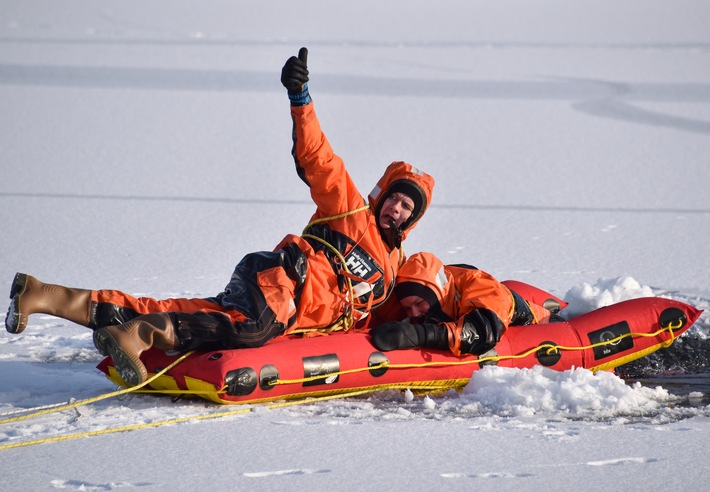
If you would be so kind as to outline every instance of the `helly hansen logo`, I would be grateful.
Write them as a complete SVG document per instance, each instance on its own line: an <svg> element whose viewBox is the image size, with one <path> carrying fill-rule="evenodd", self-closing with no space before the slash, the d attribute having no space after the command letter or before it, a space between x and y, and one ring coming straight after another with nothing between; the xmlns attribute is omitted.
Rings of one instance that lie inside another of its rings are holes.
<svg viewBox="0 0 710 492"><path fill-rule="evenodd" d="M375 266L370 258L362 254L357 249L353 249L346 257L346 266L351 273L363 279L366 279L372 275L375 269Z"/></svg>

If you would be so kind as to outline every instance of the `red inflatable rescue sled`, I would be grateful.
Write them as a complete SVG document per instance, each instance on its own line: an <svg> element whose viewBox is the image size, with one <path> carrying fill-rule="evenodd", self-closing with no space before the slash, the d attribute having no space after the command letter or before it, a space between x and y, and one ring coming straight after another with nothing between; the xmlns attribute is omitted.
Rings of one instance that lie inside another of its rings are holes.
<svg viewBox="0 0 710 492"><path fill-rule="evenodd" d="M189 394L222 404L246 404L336 395L351 395L388 389L410 389L423 394L463 388L477 369L486 364L495 364L506 367L526 368L541 365L560 371L576 368L585 368L595 371L611 369L669 346L693 324L702 312L687 304L666 298L651 297L624 301L562 322L509 327L495 349L481 356L458 357L445 350L415 349L380 352L371 343L368 333L354 331L307 338L281 337L259 348L193 353L165 373L152 380L145 388L175 395ZM541 305L567 304L551 294L521 282L507 281L508 285L526 299ZM152 348L140 357L153 377L178 359L169 355ZM97 366L117 385L126 386L113 366L110 358L106 358Z"/></svg>

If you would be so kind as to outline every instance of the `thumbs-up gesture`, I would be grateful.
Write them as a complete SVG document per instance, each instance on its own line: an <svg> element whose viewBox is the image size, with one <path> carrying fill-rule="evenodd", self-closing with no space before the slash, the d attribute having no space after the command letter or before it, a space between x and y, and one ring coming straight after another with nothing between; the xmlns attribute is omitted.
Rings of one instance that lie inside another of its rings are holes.
<svg viewBox="0 0 710 492"><path fill-rule="evenodd" d="M303 47L299 50L298 57L292 55L286 62L282 70L281 77L281 82L287 90L289 94L300 94L307 90L305 86L309 79L308 75L307 60L308 52L307 48Z"/></svg>

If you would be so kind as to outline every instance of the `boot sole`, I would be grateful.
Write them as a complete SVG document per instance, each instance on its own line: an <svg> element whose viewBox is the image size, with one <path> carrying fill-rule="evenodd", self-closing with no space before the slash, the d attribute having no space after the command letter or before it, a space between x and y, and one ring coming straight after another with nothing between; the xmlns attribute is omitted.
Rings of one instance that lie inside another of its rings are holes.
<svg viewBox="0 0 710 492"><path fill-rule="evenodd" d="M139 366L135 361L124 352L110 333L103 329L94 331L93 338L94 344L101 354L105 356L110 356L114 364L115 369L126 384L126 388L136 386L144 382L147 378L147 372L144 367Z"/></svg>
<svg viewBox="0 0 710 492"><path fill-rule="evenodd" d="M14 278L11 288L10 297L11 301L7 313L5 320L6 329L9 333L16 334L23 332L26 326L26 323L21 323L21 316L19 304L19 299L22 293L24 292L27 280L27 274L17 273Z"/></svg>

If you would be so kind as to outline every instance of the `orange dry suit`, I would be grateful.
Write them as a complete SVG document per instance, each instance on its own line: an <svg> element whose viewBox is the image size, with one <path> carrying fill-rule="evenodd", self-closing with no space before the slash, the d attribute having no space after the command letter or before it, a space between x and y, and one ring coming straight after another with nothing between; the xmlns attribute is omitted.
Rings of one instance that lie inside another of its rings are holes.
<svg viewBox="0 0 710 492"><path fill-rule="evenodd" d="M397 298L403 299L409 296L418 296L430 303L430 309L421 319L415 320L429 326L430 330L424 336L428 342L419 345L434 348L449 348L456 356L465 353L481 354L493 348L510 325L525 325L549 321L550 311L542 307L528 302L486 272L467 265L444 265L434 254L423 252L412 255L402 266L396 281L395 291ZM377 327L373 331L374 342L377 346L378 337L382 337L384 328Z"/></svg>
<svg viewBox="0 0 710 492"><path fill-rule="evenodd" d="M434 184L433 178L402 161L390 164L366 201L356 188L340 157L334 153L317 120L313 104L291 107L293 126L293 154L298 174L309 187L316 211L302 235L287 235L274 251L247 254L239 263L223 292L210 299L170 299L162 301L145 298L137 299L117 291L93 291L95 310L94 327L126 321L139 315L157 311L170 312L177 330L181 348L185 350L213 350L260 346L278 335L315 331L331 331L334 325L345 330L386 299L393 287L402 259L400 244L424 213L430 201ZM376 219L386 197L397 191L407 194L416 204L411 216L399 229L382 229Z"/></svg>

